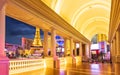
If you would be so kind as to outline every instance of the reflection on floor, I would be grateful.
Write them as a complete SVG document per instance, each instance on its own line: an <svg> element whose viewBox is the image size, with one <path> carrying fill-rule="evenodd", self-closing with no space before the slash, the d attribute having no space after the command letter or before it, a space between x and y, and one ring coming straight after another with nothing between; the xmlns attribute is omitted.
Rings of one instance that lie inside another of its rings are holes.
<svg viewBox="0 0 120 75"><path fill-rule="evenodd" d="M80 63L82 64L72 65L67 65L66 67L59 69L51 69L49 68L37 70L36 71L26 72L18 74L13 74L16 75L120 75L120 71L119 73L120 67L119 69L120 65L118 64L116 64L112 65L114 64L102 63L96 64L84 63Z"/></svg>

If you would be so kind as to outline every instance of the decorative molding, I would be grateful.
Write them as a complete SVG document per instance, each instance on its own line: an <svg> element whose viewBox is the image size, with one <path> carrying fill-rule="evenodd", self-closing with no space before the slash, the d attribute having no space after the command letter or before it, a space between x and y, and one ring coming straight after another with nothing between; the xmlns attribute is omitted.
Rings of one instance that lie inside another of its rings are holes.
<svg viewBox="0 0 120 75"><path fill-rule="evenodd" d="M110 21L109 32L109 41L110 43L113 39L117 30L119 26L120 21L119 17L120 19L120 13L119 15L120 9L120 1L118 0L112 0L111 9Z"/></svg>
<svg viewBox="0 0 120 75"><path fill-rule="evenodd" d="M73 38L74 39L78 41L80 41L84 43L89 43L91 42L78 31L68 23L64 20L51 9L40 0L10 0L11 2L15 4L15 5L20 7L22 9L26 11L39 18L40 18L47 23L49 23L50 26L55 28L58 32L66 35Z"/></svg>

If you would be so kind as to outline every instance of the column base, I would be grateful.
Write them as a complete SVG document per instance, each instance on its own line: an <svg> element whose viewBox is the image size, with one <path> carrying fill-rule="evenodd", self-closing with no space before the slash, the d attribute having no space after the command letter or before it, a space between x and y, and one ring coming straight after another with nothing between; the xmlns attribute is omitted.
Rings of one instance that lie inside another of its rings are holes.
<svg viewBox="0 0 120 75"><path fill-rule="evenodd" d="M5 56L0 56L0 75L9 75L9 59Z"/></svg>
<svg viewBox="0 0 120 75"><path fill-rule="evenodd" d="M82 58L83 57L79 56L74 57L76 58L76 63L82 62Z"/></svg>
<svg viewBox="0 0 120 75"><path fill-rule="evenodd" d="M119 63L120 63L120 55L116 56L116 62Z"/></svg>
<svg viewBox="0 0 120 75"><path fill-rule="evenodd" d="M115 63L116 62L116 58L117 57L113 56L111 58L112 63Z"/></svg>
<svg viewBox="0 0 120 75"><path fill-rule="evenodd" d="M73 56L67 56L69 57L65 57L67 65L68 64L76 64L76 58Z"/></svg>
<svg viewBox="0 0 120 75"><path fill-rule="evenodd" d="M55 59L54 62L54 68L55 68L59 69L60 67L60 60L59 59Z"/></svg>
<svg viewBox="0 0 120 75"><path fill-rule="evenodd" d="M57 58L49 57L45 57L46 67L49 68L55 68L59 69L60 67L60 60Z"/></svg>
<svg viewBox="0 0 120 75"><path fill-rule="evenodd" d="M66 58L65 56L66 64L72 64L72 57L71 56L67 56Z"/></svg>
<svg viewBox="0 0 120 75"><path fill-rule="evenodd" d="M120 55L116 56L112 56L112 62L115 63L120 63Z"/></svg>
<svg viewBox="0 0 120 75"><path fill-rule="evenodd" d="M76 64L76 58L74 57L72 57L72 64Z"/></svg>
<svg viewBox="0 0 120 75"><path fill-rule="evenodd" d="M44 60L45 58L46 68L53 68L54 65L52 64L54 64L53 61L54 61L53 58L54 57L45 57Z"/></svg>

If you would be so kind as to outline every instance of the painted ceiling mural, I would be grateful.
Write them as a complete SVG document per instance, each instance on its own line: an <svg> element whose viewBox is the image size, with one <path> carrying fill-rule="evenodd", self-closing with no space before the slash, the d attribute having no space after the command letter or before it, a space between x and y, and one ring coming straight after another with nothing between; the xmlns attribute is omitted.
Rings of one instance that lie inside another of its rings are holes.
<svg viewBox="0 0 120 75"><path fill-rule="evenodd" d="M71 25L74 27L87 38L90 40L91 40L94 35L99 34L106 34L104 35L108 36L109 23L110 15L111 4L111 0L42 0L44 3L52 9L65 20Z"/></svg>

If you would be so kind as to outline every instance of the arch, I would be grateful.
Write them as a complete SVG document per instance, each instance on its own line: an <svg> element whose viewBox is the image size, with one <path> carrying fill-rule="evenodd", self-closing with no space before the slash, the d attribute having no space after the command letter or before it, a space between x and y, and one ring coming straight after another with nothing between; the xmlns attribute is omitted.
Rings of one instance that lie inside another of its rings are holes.
<svg viewBox="0 0 120 75"><path fill-rule="evenodd" d="M51 8L54 9L55 9L57 1L58 0L52 0L51 4Z"/></svg>
<svg viewBox="0 0 120 75"><path fill-rule="evenodd" d="M107 23L107 26L104 27L108 27L109 25L109 19L104 17L99 17L101 16L97 17L93 17L87 20L86 21L85 23L78 27L78 31L79 29L82 34L83 32L89 25L89 24L95 22L93 21L98 21Z"/></svg>
<svg viewBox="0 0 120 75"><path fill-rule="evenodd" d="M60 14L60 10L62 5L64 2L64 0L56 0L56 4L54 5L54 9L57 14Z"/></svg>
<svg viewBox="0 0 120 75"><path fill-rule="evenodd" d="M107 35L108 33L106 29L96 28L98 27L91 29L92 30L88 32L90 33L87 32L83 33L90 41L92 37L96 34L106 34L107 38L109 36Z"/></svg>
<svg viewBox="0 0 120 75"><path fill-rule="evenodd" d="M90 14L88 13L91 12L92 10L99 10L95 8L92 9L91 11L90 9L89 12L88 11L84 12L83 14L79 16L79 18L76 22L75 26L74 26L78 31L79 29L82 34L81 29L82 28L84 28L84 26L88 26L89 23L96 21L102 21L107 23L107 27L109 24L109 15L105 15L105 14L107 11L101 8L101 9L98 9L100 10L95 13L90 13ZM104 11L100 13L101 10ZM87 15L87 16L86 17L86 15ZM82 29L82 31L83 31L83 30Z"/></svg>
<svg viewBox="0 0 120 75"><path fill-rule="evenodd" d="M96 24L95 25L93 21L90 25L89 23L88 26L82 30L84 31L80 32L83 33L87 30L89 30L93 28L102 28L107 30L108 32L108 27L109 27L106 22L101 21L96 21L96 23L98 22L99 23L100 22L100 24ZM81 30L80 29L80 31L81 31Z"/></svg>
<svg viewBox="0 0 120 75"><path fill-rule="evenodd" d="M96 7L97 6L101 7L106 10L110 11L109 6L110 8L110 4L108 2L102 1L100 2L102 3L96 2L91 2L93 1L89 2L80 7L75 13L75 15L74 13L71 21L72 26L73 24L74 26L76 22L80 15L83 13L87 10L89 10L87 9L91 6ZM95 5L95 4L99 4L100 5ZM103 7L103 5L104 5L104 6Z"/></svg>

